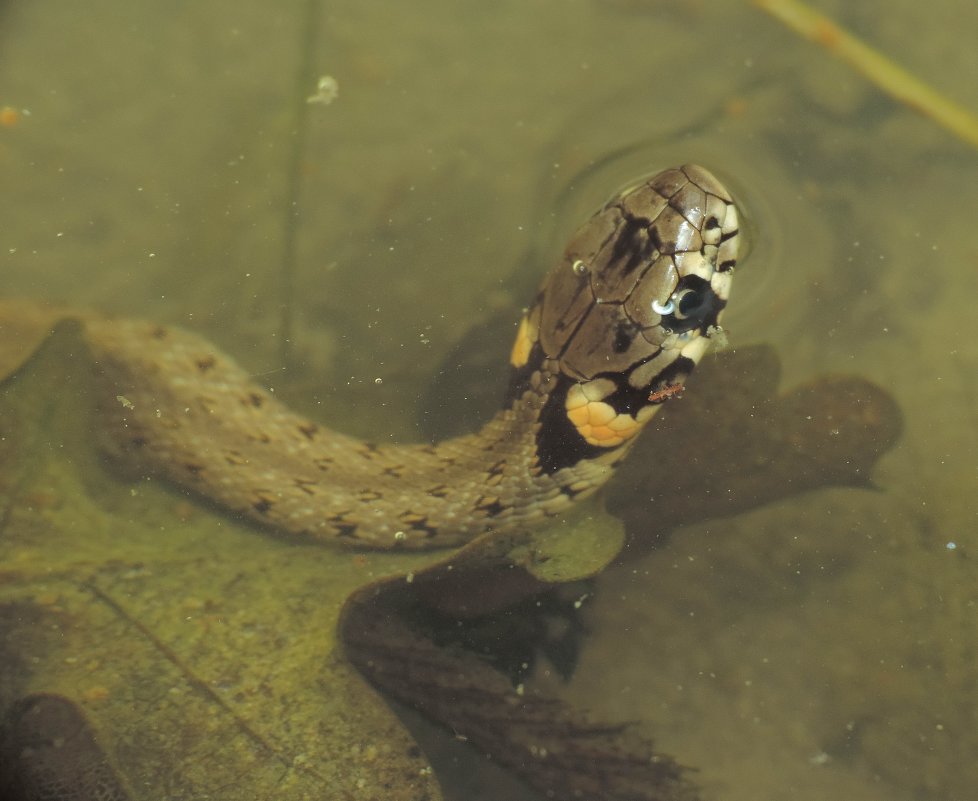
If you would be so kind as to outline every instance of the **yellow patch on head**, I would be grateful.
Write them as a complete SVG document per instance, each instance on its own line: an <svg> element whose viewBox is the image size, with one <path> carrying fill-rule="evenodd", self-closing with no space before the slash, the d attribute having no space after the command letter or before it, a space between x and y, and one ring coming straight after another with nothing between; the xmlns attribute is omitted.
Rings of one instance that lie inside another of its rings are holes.
<svg viewBox="0 0 978 801"><path fill-rule="evenodd" d="M516 368L520 368L526 365L535 342L537 333L535 329L531 324L528 317L524 316L520 322L516 338L512 348L510 359L512 366Z"/></svg>
<svg viewBox="0 0 978 801"><path fill-rule="evenodd" d="M587 397L595 395L594 386L598 381L590 384L576 384L569 389L565 403L568 418L585 441L592 445L609 448L619 446L636 435L641 429L646 421L638 421L631 414L619 413L608 403Z"/></svg>

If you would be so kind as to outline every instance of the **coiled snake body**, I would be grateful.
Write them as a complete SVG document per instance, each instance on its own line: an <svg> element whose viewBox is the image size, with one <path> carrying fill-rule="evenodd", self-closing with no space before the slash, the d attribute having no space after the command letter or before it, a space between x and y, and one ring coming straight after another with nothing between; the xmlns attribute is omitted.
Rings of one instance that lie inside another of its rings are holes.
<svg viewBox="0 0 978 801"><path fill-rule="evenodd" d="M139 322L86 321L85 328L107 391L102 406L113 448L147 469L262 523L305 537L369 548L435 547L459 544L487 531L503 531L553 515L603 485L662 401L680 388L706 349L727 298L739 242L738 214L728 191L705 169L691 165L659 174L615 196L577 231L522 319L512 353L512 379L505 405L479 432L432 445L378 447L322 427L291 412L230 359L196 335Z"/></svg>

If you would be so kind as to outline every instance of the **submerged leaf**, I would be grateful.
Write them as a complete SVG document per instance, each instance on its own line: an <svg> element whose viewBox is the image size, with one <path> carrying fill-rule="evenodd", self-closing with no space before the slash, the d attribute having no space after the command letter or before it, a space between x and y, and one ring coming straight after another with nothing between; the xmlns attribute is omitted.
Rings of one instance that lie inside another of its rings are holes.
<svg viewBox="0 0 978 801"><path fill-rule="evenodd" d="M625 520L632 552L641 552L675 527L710 518L733 515L795 494L827 486L871 487L870 472L877 459L895 443L903 426L896 402L878 386L856 376L825 377L778 395L779 361L773 349L762 345L723 352L704 362L688 383L688 392L679 400L667 402L609 487L608 509Z"/></svg>
<svg viewBox="0 0 978 801"><path fill-rule="evenodd" d="M625 724L597 723L557 699L511 687L507 678L473 654L436 646L404 625L401 613L405 605L396 591L374 599L353 598L348 606L342 623L350 659L381 688L451 728L457 737L470 741L497 762L518 771L528 783L549 798L565 801L582 798L610 801L694 801L700 796L686 769L670 757L656 753L650 743Z"/></svg>
<svg viewBox="0 0 978 801"><path fill-rule="evenodd" d="M87 399L92 370L78 325L62 325L33 359L4 384L0 393L2 525L0 537L0 703L4 708L31 693L54 693L70 699L97 723L101 745L113 756L136 798L183 797L296 799L320 796L326 786L334 797L438 799L438 788L423 756L386 705L344 659L335 641L336 621L343 602L354 589L384 576L402 575L436 559L432 554L353 554L284 542L205 509L153 481L123 482L106 468L96 452Z"/></svg>
<svg viewBox="0 0 978 801"><path fill-rule="evenodd" d="M92 726L78 706L69 699L54 694L35 694L27 697L14 704L7 715L2 728L4 736L0 737L0 788L4 798L16 801L23 799L41 800L56 798L65 801L129 801L131 795L124 782L97 741L97 736Z"/></svg>
<svg viewBox="0 0 978 801"><path fill-rule="evenodd" d="M404 609L422 603L464 618L498 610L553 585L594 575L615 559L625 539L620 526L592 503L541 531L482 537L456 552L375 551L359 554L281 540L151 479L131 480L103 459L91 399L95 368L85 342L86 316L0 303L0 328L8 341L0 360L0 576L0 708L32 694L63 698L91 719L134 799L165 796L294 799L322 796L436 801L441 796L426 760L389 709L346 658L367 670L373 681L439 719L472 732L472 738L550 793L640 799L693 797L694 791L679 767L619 726L598 726L547 698L519 699L504 677L467 655L436 647L399 617ZM899 432L899 414L885 393L857 379L832 379L774 398L778 364L769 350L747 348L703 367L686 400L668 405L629 461L613 497L633 540L649 541L680 523L733 512L825 483L867 484L868 468ZM347 650L336 640L341 611L349 598L342 624Z"/></svg>

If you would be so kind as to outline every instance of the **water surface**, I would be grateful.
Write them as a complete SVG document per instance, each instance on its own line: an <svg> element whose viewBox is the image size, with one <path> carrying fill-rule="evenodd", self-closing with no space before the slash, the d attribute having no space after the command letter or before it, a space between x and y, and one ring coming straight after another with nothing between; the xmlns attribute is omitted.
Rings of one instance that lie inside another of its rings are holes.
<svg viewBox="0 0 978 801"><path fill-rule="evenodd" d="M500 309L518 308L568 230L624 181L675 162L696 160L721 173L741 193L755 230L754 256L740 272L727 323L733 344L771 342L782 356L786 385L831 372L868 376L895 395L905 413L905 435L871 477L878 490L827 489L754 512L681 530L645 562L600 584L583 665L565 693L608 717L641 721L662 748L695 767L711 794L721 799L964 799L976 782L976 574L969 556L975 548L978 468L978 346L968 330L978 286L978 252L970 234L978 207L978 155L744 3L617 0L469 3L425 0L407 5L349 1L324 4L315 34L314 73L335 75L341 92L334 104L309 107L297 199L288 194L288 171L295 148L294 102L306 6L234 2L138 4L50 2L0 5L0 104L24 110L18 124L0 129L0 262L6 293L184 324L206 333L304 409L373 439L417 437L417 403L454 342L472 325ZM978 28L978 10L899 0L885 14L828 1L821 7L961 103L978 98L978 60L967 32ZM297 200L295 276L282 270L284 219ZM282 349L283 305L293 317L292 341Z"/></svg>

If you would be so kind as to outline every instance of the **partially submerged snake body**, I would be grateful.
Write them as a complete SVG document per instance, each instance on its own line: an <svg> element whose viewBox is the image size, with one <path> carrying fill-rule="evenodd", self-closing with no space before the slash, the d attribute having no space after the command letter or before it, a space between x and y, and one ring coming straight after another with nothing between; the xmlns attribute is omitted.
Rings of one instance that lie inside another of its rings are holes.
<svg viewBox="0 0 978 801"><path fill-rule="evenodd" d="M229 358L196 335L139 322L86 320L85 330L100 370L110 445L146 469L262 523L308 538L370 548L453 546L489 531L504 531L557 514L604 484L663 399L679 389L705 351L727 299L740 237L737 211L727 190L705 169L689 165L659 174L615 196L577 231L523 318L512 352L512 381L504 407L479 432L433 445L375 446L325 428L290 411Z"/></svg>

